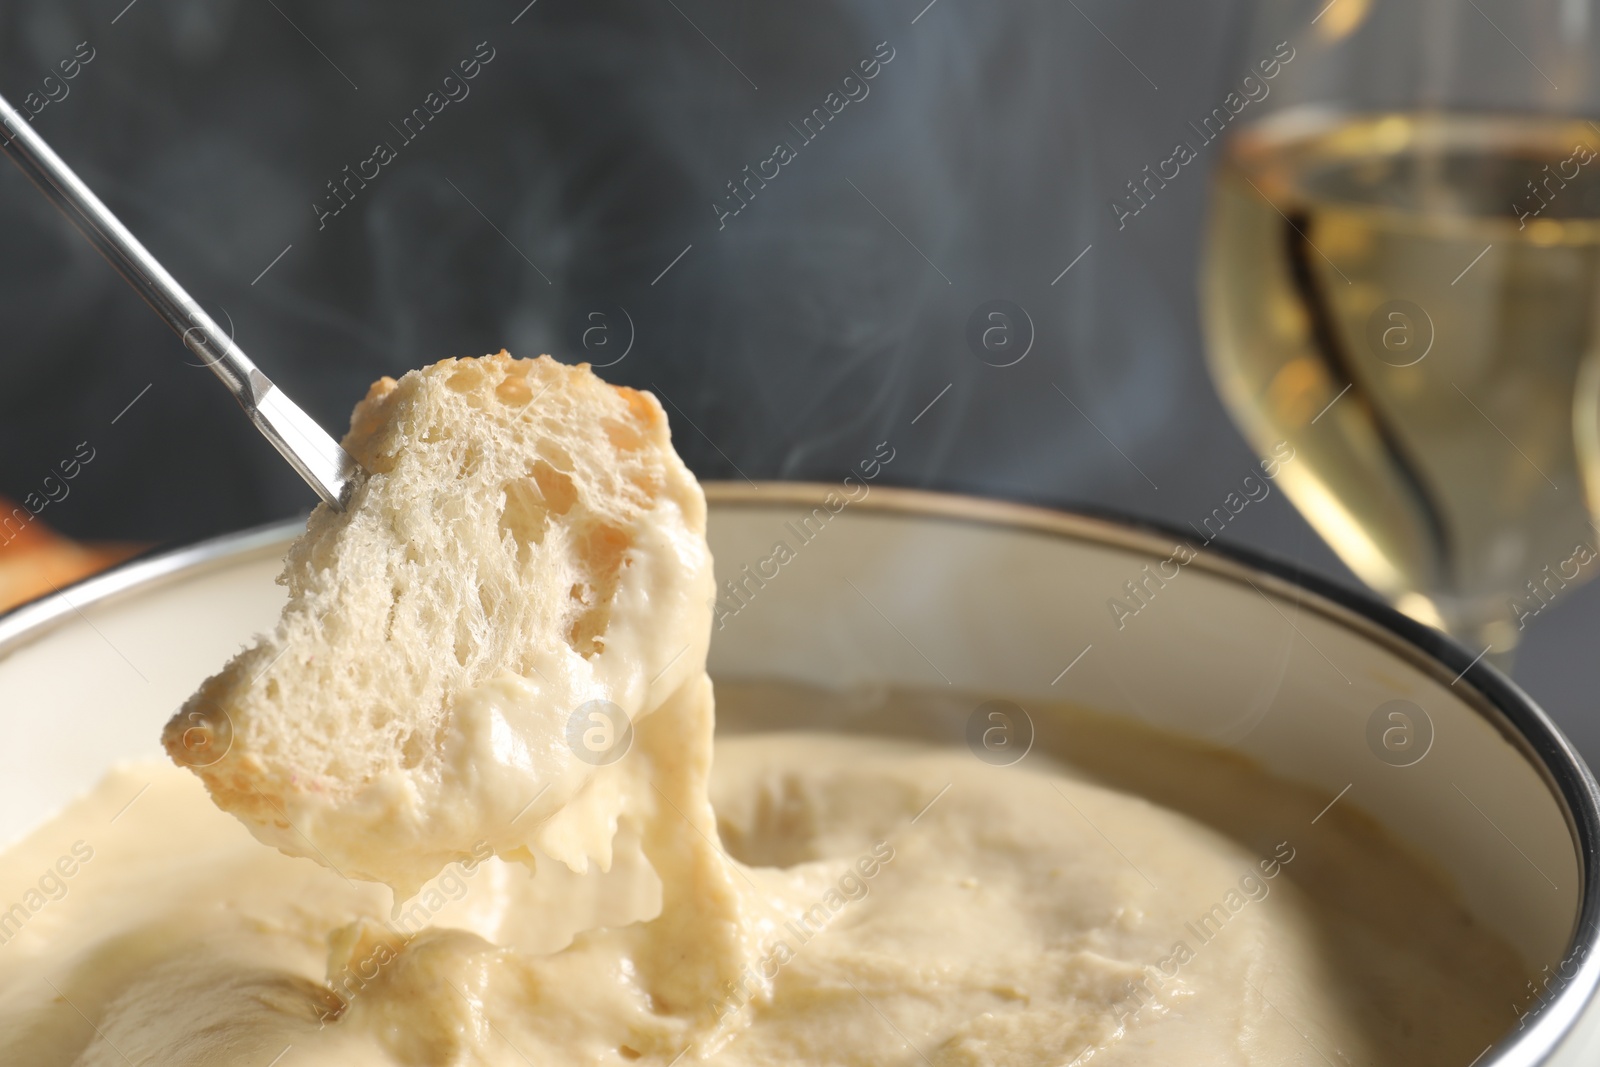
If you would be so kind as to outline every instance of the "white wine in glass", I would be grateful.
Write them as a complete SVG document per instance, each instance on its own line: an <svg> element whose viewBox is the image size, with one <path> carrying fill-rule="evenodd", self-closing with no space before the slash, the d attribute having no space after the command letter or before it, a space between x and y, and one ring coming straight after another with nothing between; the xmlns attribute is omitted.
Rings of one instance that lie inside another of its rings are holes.
<svg viewBox="0 0 1600 1067"><path fill-rule="evenodd" d="M1503 661L1528 625L1559 592L1599 571L1575 446L1572 411L1580 366L1600 339L1600 128L1584 119L1444 109L1354 112L1328 107L1288 108L1231 136L1215 189L1202 292L1211 371L1228 409L1262 455L1286 439L1296 451L1278 479L1297 507L1359 577L1402 609Z"/></svg>

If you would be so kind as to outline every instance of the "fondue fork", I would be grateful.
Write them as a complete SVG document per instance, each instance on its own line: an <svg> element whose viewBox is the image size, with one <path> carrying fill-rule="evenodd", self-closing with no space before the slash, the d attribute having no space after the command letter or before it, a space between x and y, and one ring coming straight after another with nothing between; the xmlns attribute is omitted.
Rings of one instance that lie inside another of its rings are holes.
<svg viewBox="0 0 1600 1067"><path fill-rule="evenodd" d="M0 96L0 146L36 187L71 221L108 262L228 388L255 426L313 489L333 508L342 511L344 498L359 467L352 457L324 430L265 375L35 131L27 119Z"/></svg>

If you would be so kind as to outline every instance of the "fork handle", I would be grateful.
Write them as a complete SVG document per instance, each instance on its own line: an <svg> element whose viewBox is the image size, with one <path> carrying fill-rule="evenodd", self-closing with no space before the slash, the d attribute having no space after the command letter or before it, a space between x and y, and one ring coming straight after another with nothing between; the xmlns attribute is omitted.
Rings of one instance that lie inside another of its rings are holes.
<svg viewBox="0 0 1600 1067"><path fill-rule="evenodd" d="M0 146L39 190L56 205L139 295L181 338L186 347L206 363L248 411L260 401L252 380L262 377L245 354L90 189L36 132L28 120L0 95Z"/></svg>

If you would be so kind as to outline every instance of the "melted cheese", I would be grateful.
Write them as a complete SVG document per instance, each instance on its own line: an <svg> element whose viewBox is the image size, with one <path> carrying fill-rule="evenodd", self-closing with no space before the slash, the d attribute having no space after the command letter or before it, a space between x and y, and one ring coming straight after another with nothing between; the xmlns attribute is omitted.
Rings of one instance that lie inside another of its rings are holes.
<svg viewBox="0 0 1600 1067"><path fill-rule="evenodd" d="M610 866L504 862L482 847L395 908L387 889L260 846L241 825L209 804L198 780L170 766L125 766L0 860L0 918L0 1062L46 1067L160 1064L164 1067L596 1064L1193 1064L1465 1064L1504 1029L1523 975L1512 953L1470 921L1449 894L1356 814L1336 811L1311 827L1318 800L1234 762L1062 712L1077 751L1103 780L1038 751L1015 767L989 767L962 748L828 733L751 733L719 740L712 778L710 684L699 678L639 725L634 750L596 779L613 783L597 810L618 812ZM781 705L780 721L830 721L793 693L730 689L748 722ZM1158 801L1195 790L1194 816ZM538 840L557 856L561 834L545 827Z"/></svg>

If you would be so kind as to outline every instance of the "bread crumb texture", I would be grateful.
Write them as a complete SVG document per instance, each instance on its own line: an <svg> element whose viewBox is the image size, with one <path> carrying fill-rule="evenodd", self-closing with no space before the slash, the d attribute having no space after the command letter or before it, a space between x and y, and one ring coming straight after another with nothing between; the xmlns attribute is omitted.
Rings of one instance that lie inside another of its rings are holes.
<svg viewBox="0 0 1600 1067"><path fill-rule="evenodd" d="M547 817L585 788L596 769L567 751L565 727L574 709L589 699L611 700L633 718L647 714L685 680L672 659L699 670L708 636L713 589L701 490L673 450L666 415L652 394L606 384L583 365L514 358L504 351L479 359L451 359L374 384L354 410L344 445L364 469L343 512L320 506L289 553L280 580L290 595L277 626L208 679L168 724L162 740L172 758L199 773L216 802L287 853L310 856L353 876L387 881L402 893L487 838L502 855L530 843L526 832L497 829L542 790L550 794L526 822Z"/></svg>

